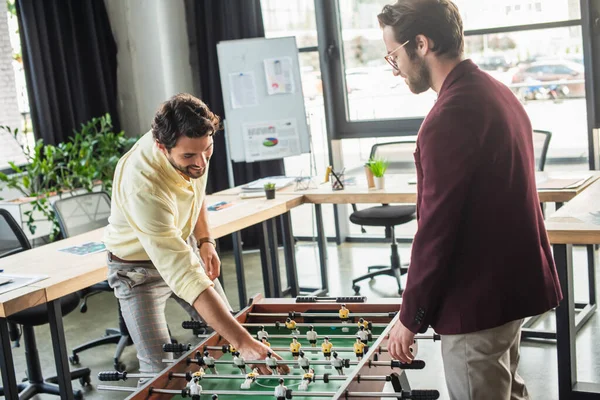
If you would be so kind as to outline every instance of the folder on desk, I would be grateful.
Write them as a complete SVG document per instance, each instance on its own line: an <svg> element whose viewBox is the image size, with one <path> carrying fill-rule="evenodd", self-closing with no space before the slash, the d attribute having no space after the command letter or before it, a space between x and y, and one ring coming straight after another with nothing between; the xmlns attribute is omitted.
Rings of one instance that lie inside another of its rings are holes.
<svg viewBox="0 0 600 400"><path fill-rule="evenodd" d="M45 275L32 275L10 274L6 274L2 273L0 276L0 280L9 280L4 284L0 285L0 294L1 294L30 285L37 282L49 278Z"/></svg>
<svg viewBox="0 0 600 400"><path fill-rule="evenodd" d="M277 176L267 177L256 180L245 185L241 187L242 191L264 191L264 185L267 183L275 183L275 189L279 190L288 186L292 184L296 181L297 177Z"/></svg>
<svg viewBox="0 0 600 400"><path fill-rule="evenodd" d="M553 178L542 181L537 183L537 190L552 190L569 189L576 188L580 186L588 180L591 176L586 177L568 178Z"/></svg>

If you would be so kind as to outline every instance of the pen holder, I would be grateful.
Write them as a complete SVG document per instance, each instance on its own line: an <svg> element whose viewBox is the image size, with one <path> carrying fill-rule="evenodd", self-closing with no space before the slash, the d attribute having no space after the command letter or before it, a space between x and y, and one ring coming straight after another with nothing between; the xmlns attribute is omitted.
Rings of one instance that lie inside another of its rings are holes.
<svg viewBox="0 0 600 400"><path fill-rule="evenodd" d="M344 188L344 173L336 173L332 171L330 175L330 179L332 190L336 191L339 190L343 190Z"/></svg>

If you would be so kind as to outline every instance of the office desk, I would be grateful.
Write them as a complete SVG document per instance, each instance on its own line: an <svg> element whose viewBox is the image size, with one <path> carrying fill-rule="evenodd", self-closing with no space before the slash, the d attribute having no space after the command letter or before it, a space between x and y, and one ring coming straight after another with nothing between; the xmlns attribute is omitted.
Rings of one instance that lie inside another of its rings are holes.
<svg viewBox="0 0 600 400"><path fill-rule="evenodd" d="M581 382L577 381L577 370L575 344L578 327L584 319L591 317L590 313L581 312L577 316L575 311L572 256L571 245L591 245L600 244L600 181L596 181L588 188L547 219L546 226L550 241L553 245L553 251L564 299L556 310L559 397L561 400L600 399L600 384ZM587 310L595 311L596 307L595 301L593 305L588 305ZM589 277L593 281L595 276L591 270Z"/></svg>
<svg viewBox="0 0 600 400"><path fill-rule="evenodd" d="M40 304L48 303L48 313L59 386L61 390L61 399L72 399L72 391L60 303L59 298L105 280L107 275L106 252L82 256L61 252L58 249L93 241L102 241L103 228L102 228L0 259L0 269L4 269L6 273L25 273L35 275L46 275L50 277L32 285L0 295L0 348L2 375L6 399L18 399L18 395L6 318L15 313ZM256 199L242 201L234 207L209 215L210 225L216 239L255 224L271 220L277 216L287 214L291 208L301 204L302 196L295 195L275 200ZM278 275L278 271L267 271L268 289L272 291L274 277ZM264 257L270 257L273 252L272 243L265 241ZM219 197L207 196L208 204L224 200ZM292 285L297 284L297 278L287 276ZM289 267L295 269L295 263ZM293 246L293 241L287 244ZM272 228L266 227L267 232Z"/></svg>

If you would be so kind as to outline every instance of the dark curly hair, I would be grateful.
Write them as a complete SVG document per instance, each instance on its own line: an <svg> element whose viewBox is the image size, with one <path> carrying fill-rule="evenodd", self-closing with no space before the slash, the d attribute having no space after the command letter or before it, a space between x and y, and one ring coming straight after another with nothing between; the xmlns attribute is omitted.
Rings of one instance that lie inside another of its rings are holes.
<svg viewBox="0 0 600 400"><path fill-rule="evenodd" d="M456 58L462 56L464 49L463 23L457 7L451 0L399 0L394 4L384 6L382 11L377 17L381 27L392 26L396 41L402 43L409 41L405 47L407 53L412 60L416 55L416 44L414 40L417 35L421 34L431 39L434 43L432 50L439 56L444 55L449 58Z"/></svg>
<svg viewBox="0 0 600 400"><path fill-rule="evenodd" d="M154 139L159 143L163 145L170 151L175 146L178 139L184 135L191 138L196 138L214 135L218 130L222 129L220 117L211 112L207 105L196 97L186 93L181 93L174 96L162 104L156 113L151 127Z"/></svg>

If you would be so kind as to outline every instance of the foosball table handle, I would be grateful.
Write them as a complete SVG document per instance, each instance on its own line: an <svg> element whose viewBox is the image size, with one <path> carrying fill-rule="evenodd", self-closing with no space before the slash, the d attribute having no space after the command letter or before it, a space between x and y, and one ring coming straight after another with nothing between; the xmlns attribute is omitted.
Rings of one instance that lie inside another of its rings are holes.
<svg viewBox="0 0 600 400"><path fill-rule="evenodd" d="M119 381L123 380L124 382L127 378L127 372L111 371L104 371L98 373L98 380L101 381Z"/></svg>
<svg viewBox="0 0 600 400"><path fill-rule="evenodd" d="M163 344L163 351L169 353L179 353L183 352L188 351L192 348L191 344L174 343L165 343L167 344Z"/></svg>
<svg viewBox="0 0 600 400"><path fill-rule="evenodd" d="M435 390L412 390L410 393L405 396L402 397L406 399L417 400L434 400L439 399L440 394L439 391Z"/></svg>
<svg viewBox="0 0 600 400"><path fill-rule="evenodd" d="M335 297L328 297L306 296L298 296L296 299L296 303L313 303L324 302L347 303L363 303L367 300L365 296L357 296Z"/></svg>
<svg viewBox="0 0 600 400"><path fill-rule="evenodd" d="M413 360L410 364L408 363L403 363L397 360L392 360L391 363L391 367L393 368L408 369L424 369L425 367L425 362L422 360Z"/></svg>
<svg viewBox="0 0 600 400"><path fill-rule="evenodd" d="M207 323L200 321L190 320L188 321L183 321L182 324L182 328L185 329L204 329L208 327Z"/></svg>

